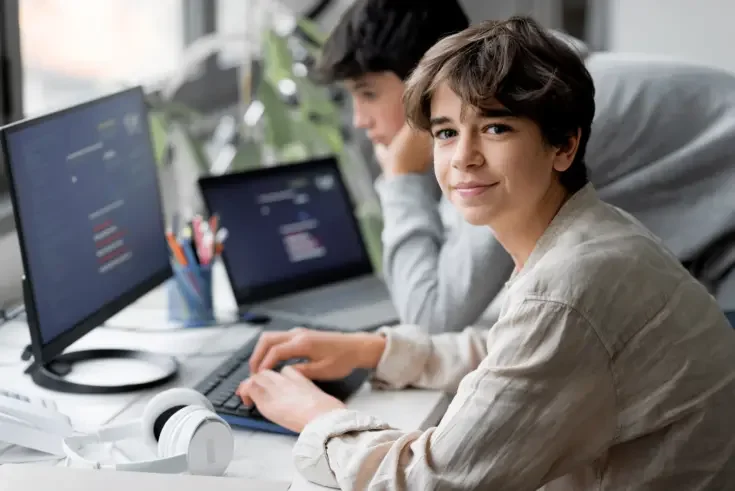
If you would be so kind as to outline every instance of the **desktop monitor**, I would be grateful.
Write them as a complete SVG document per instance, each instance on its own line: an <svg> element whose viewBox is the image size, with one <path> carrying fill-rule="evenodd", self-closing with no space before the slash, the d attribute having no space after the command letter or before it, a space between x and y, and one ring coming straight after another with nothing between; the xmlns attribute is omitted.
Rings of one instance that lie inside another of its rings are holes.
<svg viewBox="0 0 735 491"><path fill-rule="evenodd" d="M49 372L42 381L63 390L62 368L53 369L53 363L63 359L63 351L71 344L152 289L172 276L166 239L161 197L144 93L139 86L36 118L23 121L2 128L0 136L9 182L24 271L24 294L35 367ZM125 357L125 350L97 351L88 354L92 358L103 356ZM81 355L66 357L70 361L79 361ZM140 359L146 356L136 352L133 357ZM89 388L77 391L95 392Z"/></svg>

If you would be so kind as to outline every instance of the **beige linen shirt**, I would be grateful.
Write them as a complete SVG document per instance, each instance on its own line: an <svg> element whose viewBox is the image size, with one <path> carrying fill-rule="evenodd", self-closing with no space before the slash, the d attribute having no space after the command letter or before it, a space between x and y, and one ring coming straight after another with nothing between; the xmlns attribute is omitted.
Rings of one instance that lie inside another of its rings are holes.
<svg viewBox="0 0 735 491"><path fill-rule="evenodd" d="M374 378L393 389L410 386L457 391L439 426L423 431L404 432L374 418L348 409L334 411L313 421L303 431L294 449L295 466L312 482L348 490L574 490L719 491L735 490L735 334L711 296L648 231L625 213L600 201L592 187L587 185L564 205L539 241L524 267L507 284L500 319L488 332L469 328L460 333L427 336L411 325L383 330L388 341Z"/></svg>

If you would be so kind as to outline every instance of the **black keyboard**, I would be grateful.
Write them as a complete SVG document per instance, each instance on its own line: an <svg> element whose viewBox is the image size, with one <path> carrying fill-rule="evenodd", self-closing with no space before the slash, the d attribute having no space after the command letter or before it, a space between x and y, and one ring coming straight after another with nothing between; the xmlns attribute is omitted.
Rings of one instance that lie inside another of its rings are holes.
<svg viewBox="0 0 735 491"><path fill-rule="evenodd" d="M241 399L234 393L241 382L249 377L250 371L248 362L257 342L257 338L245 344L201 381L194 389L206 396L213 405L217 413L231 425L262 431L293 435L294 433L264 418L255 407L250 408L243 405ZM358 369L354 371L346 378L334 381L315 381L316 385L329 394L343 401L356 392L368 378L369 374L367 370ZM301 360L293 360L282 364L275 370L279 370L284 366Z"/></svg>

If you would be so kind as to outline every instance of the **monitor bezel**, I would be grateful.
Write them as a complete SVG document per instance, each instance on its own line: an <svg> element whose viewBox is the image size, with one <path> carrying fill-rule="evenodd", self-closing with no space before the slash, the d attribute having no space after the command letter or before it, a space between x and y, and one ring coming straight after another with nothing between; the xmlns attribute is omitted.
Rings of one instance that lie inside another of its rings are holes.
<svg viewBox="0 0 735 491"><path fill-rule="evenodd" d="M15 177L12 167L9 163L9 153L8 136L24 129L84 108L132 93L138 93L143 102L146 116L143 120L144 131L146 131L156 167L157 181L157 195L162 236L162 245L167 248L165 236L165 223L160 179L155 157L155 153L150 126L148 105L143 87L139 85L41 115L17 121L0 128L0 149L8 177L8 182L24 272L25 292L24 299L26 303L31 302L31 306L26 305L27 319L35 364L46 365L63 352L69 346L137 300L172 277L173 273L170 262L134 287L100 308L48 342L44 344L36 308L35 290L25 243L25 229L19 210Z"/></svg>
<svg viewBox="0 0 735 491"><path fill-rule="evenodd" d="M238 288L228 258L229 250L225 244L221 257L238 306L248 306L283 296L367 275L375 274L368 250L357 219L355 203L350 193L336 158L332 156L286 163L270 167L255 168L221 175L200 177L198 181L200 192L208 214L216 213L211 204L209 193L212 188L253 179L258 179L268 176L307 172L312 168L322 168L327 164L336 172L342 195L350 210L350 223L357 235L363 255L363 260L333 268L317 273L305 274L293 278L277 281L251 288Z"/></svg>

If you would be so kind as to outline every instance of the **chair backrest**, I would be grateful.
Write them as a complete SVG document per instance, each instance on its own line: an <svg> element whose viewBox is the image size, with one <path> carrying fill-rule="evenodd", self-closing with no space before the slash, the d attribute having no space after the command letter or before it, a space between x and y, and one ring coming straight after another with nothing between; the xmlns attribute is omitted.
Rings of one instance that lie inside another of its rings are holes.
<svg viewBox="0 0 735 491"><path fill-rule="evenodd" d="M720 284L735 268L735 229L727 232L711 243L692 260L683 262L684 266L714 294L716 294Z"/></svg>
<svg viewBox="0 0 735 491"><path fill-rule="evenodd" d="M729 311L731 312L726 312L725 314L731 325L735 328L735 311Z"/></svg>

